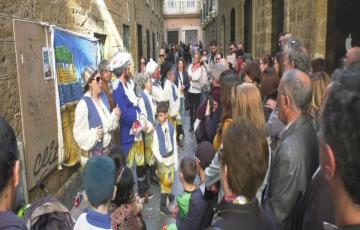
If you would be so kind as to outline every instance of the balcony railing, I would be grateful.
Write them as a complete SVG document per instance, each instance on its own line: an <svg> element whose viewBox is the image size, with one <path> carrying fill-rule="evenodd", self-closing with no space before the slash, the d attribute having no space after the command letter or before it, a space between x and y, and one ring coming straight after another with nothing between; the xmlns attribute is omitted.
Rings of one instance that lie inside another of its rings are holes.
<svg viewBox="0 0 360 230"><path fill-rule="evenodd" d="M200 0L165 0L164 3L164 15L175 15L194 14L200 14L201 12L201 5Z"/></svg>

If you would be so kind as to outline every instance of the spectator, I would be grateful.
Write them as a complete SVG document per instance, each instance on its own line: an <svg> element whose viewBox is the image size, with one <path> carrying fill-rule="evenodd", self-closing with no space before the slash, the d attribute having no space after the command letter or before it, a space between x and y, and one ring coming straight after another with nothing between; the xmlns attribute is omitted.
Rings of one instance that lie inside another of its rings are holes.
<svg viewBox="0 0 360 230"><path fill-rule="evenodd" d="M360 131L359 127L360 121L359 117L360 109L360 72L358 68L342 71L339 81L335 82L325 105L322 126L322 130L319 135L320 143L320 160L324 175L329 186L335 209L335 219L339 230L348 229L360 229L360 224L359 217L360 213L359 209L360 201L359 169L360 159L359 151L360 147Z"/></svg>
<svg viewBox="0 0 360 230"><path fill-rule="evenodd" d="M243 83L234 86L232 90L231 102L233 111L232 110L232 114L233 120L237 120L245 118L251 121L255 127L259 129L263 129L265 125L265 121L264 117L263 106L262 106L260 93L256 86L252 84L248 83Z"/></svg>
<svg viewBox="0 0 360 230"><path fill-rule="evenodd" d="M181 160L180 167L180 180L183 186L184 192L180 194L177 198L178 215L177 216L177 229L182 229L186 230L195 229L193 230L199 229L207 207L207 203L204 199L203 192L194 182L197 172L196 161L192 158L185 157Z"/></svg>
<svg viewBox="0 0 360 230"><path fill-rule="evenodd" d="M229 69L235 72L236 70L237 64L237 60L235 54L231 54L233 55L229 55L226 57L226 61L228 65L228 67Z"/></svg>
<svg viewBox="0 0 360 230"><path fill-rule="evenodd" d="M324 222L331 223L335 223L335 216L334 205L331 199L329 186L326 181L324 174L324 171L320 166L313 176L310 185L302 196L298 203L293 215L291 227L290 229L295 230L313 230L324 229ZM324 99L321 106L322 110L331 91L333 83L328 85L328 86L325 92Z"/></svg>
<svg viewBox="0 0 360 230"><path fill-rule="evenodd" d="M345 68L350 68L354 66L360 66L360 47L354 47L347 51L345 61Z"/></svg>
<svg viewBox="0 0 360 230"><path fill-rule="evenodd" d="M311 61L311 72L313 73L322 72L326 72L327 70L327 68L325 59L321 58L315 58L315 59Z"/></svg>
<svg viewBox="0 0 360 230"><path fill-rule="evenodd" d="M263 103L265 118L267 122L269 118L271 113L275 110L277 103L276 104L277 96L277 89L279 81L276 72L274 68L267 68L262 74L260 85L261 85L261 94L263 99Z"/></svg>
<svg viewBox="0 0 360 230"><path fill-rule="evenodd" d="M303 72L308 74L310 71L310 61L307 50L303 46L299 40L295 39L290 39L286 44L283 50L284 58L284 70L288 70L296 68Z"/></svg>
<svg viewBox="0 0 360 230"><path fill-rule="evenodd" d="M213 68L214 64L217 63L216 59L218 52L217 41L213 40L212 42L211 40L209 47L210 45L210 55L208 61L210 69L211 68Z"/></svg>
<svg viewBox="0 0 360 230"><path fill-rule="evenodd" d="M236 74L230 74L223 77L225 78L220 81L221 87L221 98L222 114L220 123L216 134L214 138L213 144L215 151L219 150L222 144L222 140L223 134L227 129L231 123L232 121L232 115L233 107L231 101L231 94L233 86L236 85L240 82Z"/></svg>
<svg viewBox="0 0 360 230"><path fill-rule="evenodd" d="M115 178L115 172L116 170L114 162L111 158L106 157L102 157L96 156L97 157L90 158L87 162L84 169L83 177L85 193L90 205L87 212L80 215L74 227L74 230L91 229L112 229L111 224L111 218L108 213L111 201L115 196L115 192L116 186L114 186L116 181Z"/></svg>
<svg viewBox="0 0 360 230"><path fill-rule="evenodd" d="M201 66L200 61L200 56L199 54L195 54L193 58L193 63L189 65L188 71L190 83L190 87L188 91L190 106L190 132L193 132L196 113L197 108L199 107L201 94L202 90L202 86L204 81L207 77L207 73L205 69Z"/></svg>
<svg viewBox="0 0 360 230"><path fill-rule="evenodd" d="M217 197L211 195L210 191L206 190L205 183L205 171L210 165L215 155L215 151L211 142L201 142L196 149L195 156L197 168L197 174L199 178L201 183L199 187L202 192L205 199L207 203L207 207L202 219L200 225L198 229L205 229L210 226L214 215L214 210L217 205ZM192 212L193 213L198 213L197 209L191 209L188 217L193 216Z"/></svg>
<svg viewBox="0 0 360 230"><path fill-rule="evenodd" d="M219 63L221 59L225 58L224 57L223 53L222 52L218 52L215 58L216 63Z"/></svg>
<svg viewBox="0 0 360 230"><path fill-rule="evenodd" d="M159 54L160 73L161 78L160 79L161 84L162 88L166 79L166 73L164 72L164 68L166 65L168 61L169 63L168 59L165 49L160 49Z"/></svg>
<svg viewBox="0 0 360 230"><path fill-rule="evenodd" d="M311 103L309 109L311 115L315 120L319 121L319 117L320 107L321 107L324 96L325 91L327 87L330 83L330 76L325 72L316 72L311 75L312 88L313 88L312 94L312 98Z"/></svg>
<svg viewBox="0 0 360 230"><path fill-rule="evenodd" d="M249 63L251 64L247 64L244 68L245 77L244 77L243 81L249 83L255 84L258 88L260 88L261 74L261 70L259 66L255 63Z"/></svg>
<svg viewBox="0 0 360 230"><path fill-rule="evenodd" d="M139 63L138 71L136 72L140 73L144 73L146 72L146 68L147 60L143 55L141 58L140 56Z"/></svg>
<svg viewBox="0 0 360 230"><path fill-rule="evenodd" d="M224 140L224 153L221 162L221 181L224 187L224 191L225 195L224 200L220 203L217 211L220 218L213 226L222 229L279 229L274 219L260 208L258 201L254 198L257 191L264 179L267 169L269 152L267 142L263 132L246 119L233 123L225 133Z"/></svg>
<svg viewBox="0 0 360 230"><path fill-rule="evenodd" d="M143 205L141 200L139 196L135 196L133 191L134 185L134 178L131 169L125 166L120 167L116 171L116 194L114 199L112 202L114 207L111 213L112 225L112 229L117 230L127 229L138 230L146 229L141 213L143 209ZM114 160L116 164L120 164L116 163L116 157Z"/></svg>
<svg viewBox="0 0 360 230"><path fill-rule="evenodd" d="M177 132L180 136L182 133L183 140L184 136L183 124L185 124L185 111L189 106L185 104L189 104L188 94L188 90L190 86L189 76L186 70L186 64L183 58L179 58L176 63L177 63L176 67L175 76L175 84L177 87L179 92L180 102L180 110L179 110L182 121L181 128L180 125L177 131ZM180 140L177 141L181 142Z"/></svg>
<svg viewBox="0 0 360 230"><path fill-rule="evenodd" d="M237 47L236 43L232 42L233 43L229 44L229 55L232 55L236 53Z"/></svg>
<svg viewBox="0 0 360 230"><path fill-rule="evenodd" d="M140 57L138 69L136 74L135 75L134 81L135 87L135 92L138 97L140 97L142 92L142 90L140 86L141 76L142 73L143 75L146 71L146 66L147 62L146 58L142 56L143 57Z"/></svg>
<svg viewBox="0 0 360 230"><path fill-rule="evenodd" d="M220 121L221 113L220 90L221 92L220 85L220 75L225 71L225 67L219 64L215 64L212 70L212 75L211 88L209 93L208 100L205 100L199 107L197 111L196 117L200 122L197 128L195 133L197 142L199 143L203 141L208 141L212 143L216 133L218 124Z"/></svg>
<svg viewBox="0 0 360 230"><path fill-rule="evenodd" d="M316 135L316 128L312 119L306 115L311 99L312 90L310 79L307 74L298 70L292 70L285 73L279 84L278 93L278 97L279 119L287 126L281 131L280 138L281 142L274 153L270 168L270 174L268 186L265 196L265 209L273 213L282 226L287 229L295 206L301 195L310 184L311 178L317 168L319 163L318 156L318 143Z"/></svg>
<svg viewBox="0 0 360 230"><path fill-rule="evenodd" d="M273 67L273 63L272 58L270 55L264 55L260 57L259 62L259 66L262 73L267 69L271 67Z"/></svg>
<svg viewBox="0 0 360 230"><path fill-rule="evenodd" d="M119 119L121 115L120 109L116 106L111 113L110 110L110 105L106 95L102 90L102 78L98 70L96 70L89 66L84 70L83 77L85 83L83 87L85 92L82 98L76 106L75 114L75 118L73 130L74 139L83 151L82 150L81 163L85 164L88 158L98 155L108 155L110 150L113 132L119 125Z"/></svg>
<svg viewBox="0 0 360 230"><path fill-rule="evenodd" d="M13 130L9 124L4 118L0 116L0 165L1 163L0 172L0 229L21 229L25 230L27 229L24 222L17 217L12 211L15 205L17 189L21 181L21 177L20 173L21 169L19 158L19 152L15 135Z"/></svg>
<svg viewBox="0 0 360 230"><path fill-rule="evenodd" d="M278 44L281 52L282 50L283 52L286 43L291 39L292 39L293 35L291 33L287 32L284 32L280 33L279 37L279 41Z"/></svg>
<svg viewBox="0 0 360 230"><path fill-rule="evenodd" d="M241 50L245 51L245 47L243 43L244 42L239 42L237 48L239 49L243 49Z"/></svg>
<svg viewBox="0 0 360 230"><path fill-rule="evenodd" d="M284 68L283 54L282 52L278 52L278 54L277 52L274 58L274 67L277 74L278 79L280 80L283 74Z"/></svg>

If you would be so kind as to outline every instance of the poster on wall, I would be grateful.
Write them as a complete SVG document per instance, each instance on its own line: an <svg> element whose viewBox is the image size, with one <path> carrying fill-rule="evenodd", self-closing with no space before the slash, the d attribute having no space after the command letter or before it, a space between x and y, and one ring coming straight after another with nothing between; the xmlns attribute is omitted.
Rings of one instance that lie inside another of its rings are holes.
<svg viewBox="0 0 360 230"><path fill-rule="evenodd" d="M42 47L42 51L43 65L44 79L47 80L53 79L52 71L51 70L50 59L49 54L50 56L50 49L46 47Z"/></svg>
<svg viewBox="0 0 360 230"><path fill-rule="evenodd" d="M96 38L92 38L55 27L53 35L53 43L55 58L55 64L57 92L58 120L58 129L63 132L59 132L59 163L63 165L70 166L74 165L80 160L80 150L73 137L73 129L75 117L75 110L77 102L80 100L83 94L82 81L82 73L87 65L97 66L100 58L98 42Z"/></svg>

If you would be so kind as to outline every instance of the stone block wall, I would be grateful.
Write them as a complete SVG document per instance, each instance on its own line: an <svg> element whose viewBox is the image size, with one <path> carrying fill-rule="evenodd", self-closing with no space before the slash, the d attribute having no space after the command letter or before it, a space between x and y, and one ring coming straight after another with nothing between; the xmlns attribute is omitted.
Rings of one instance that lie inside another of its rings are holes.
<svg viewBox="0 0 360 230"><path fill-rule="evenodd" d="M18 83L12 19L17 19L28 20L36 22L44 22L77 32L85 34L96 34L106 35L106 41L104 47L104 57L110 59L116 51L123 50L123 24L130 26L129 45L129 52L131 53L133 60L137 60L137 35L136 24L143 24L143 46L144 54L146 54L146 29L159 35L158 45L162 45L163 31L162 6L164 0L150 0L149 6L142 0L53 0L20 0L10 1L0 1L0 96L0 114L8 120L13 128L19 141L23 141L22 132L21 115L19 99L19 92ZM44 179L45 184L51 195L54 195L64 202L70 208L72 204L72 198L77 191L81 190L82 186L81 177L79 167L65 168L60 171L55 170ZM43 195L42 191L36 188L29 191L29 197L30 201L36 200ZM159 47L155 47L156 54L157 56ZM154 10L151 9L154 4Z"/></svg>
<svg viewBox="0 0 360 230"><path fill-rule="evenodd" d="M288 31L292 33L303 42L309 53L312 58L319 57L325 57L326 47L328 0L305 0L301 1L293 0L284 0L284 12L283 31ZM251 49L254 56L256 58L263 54L269 54L277 50L276 43L277 36L273 34L276 31L272 22L274 16L272 7L273 1L265 0L252 0L252 45ZM227 51L227 47L230 40L230 16L231 8L234 7L236 11L236 41L244 41L244 6L245 0L219 0L219 4L218 15L216 19L218 32L217 37L219 45L219 50L223 51ZM208 28L206 26L205 35Z"/></svg>

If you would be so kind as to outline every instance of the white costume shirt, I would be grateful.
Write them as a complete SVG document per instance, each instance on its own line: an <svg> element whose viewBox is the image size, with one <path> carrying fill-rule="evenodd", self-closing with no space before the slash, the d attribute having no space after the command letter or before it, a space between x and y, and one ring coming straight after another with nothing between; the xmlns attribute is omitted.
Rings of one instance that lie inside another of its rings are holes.
<svg viewBox="0 0 360 230"><path fill-rule="evenodd" d="M158 102L165 101L165 99L163 97L163 89L160 83L158 86L152 85L152 91L151 94L156 101ZM156 80L152 78L151 79L152 84Z"/></svg>
<svg viewBox="0 0 360 230"><path fill-rule="evenodd" d="M164 90L164 96L167 102L168 100L169 102L169 116L172 117L179 115L180 103L180 98L179 91L175 84L169 80L167 80L165 81ZM173 93L173 89L172 91L173 85L175 88L175 93L177 98L178 99L174 100ZM177 119L180 119L178 116Z"/></svg>
<svg viewBox="0 0 360 230"><path fill-rule="evenodd" d="M146 96L148 97L150 104L153 116L153 119L155 122L156 118L156 112L157 108L155 100L145 88L143 91ZM146 118L147 116L147 112L146 110L145 103L142 97L139 101L139 107L142 113ZM154 125L156 124L151 123L149 119L147 118L147 124L148 128L147 133L152 132L154 129Z"/></svg>
<svg viewBox="0 0 360 230"><path fill-rule="evenodd" d="M96 128L90 128L89 125L88 114L88 110L86 102L82 98L78 103L76 107L75 114L75 119L73 131L74 138L77 143L80 147L82 149L86 151L90 150L95 147L97 143L96 132ZM102 138L103 144L103 148L107 147L110 144L112 136L112 132L117 128L119 124L119 120L115 116L114 112L110 114L105 105L100 99L100 105L94 102L96 108L99 114L100 118L102 122L102 126L104 133L103 140ZM89 91L83 95L87 97L92 97Z"/></svg>
<svg viewBox="0 0 360 230"><path fill-rule="evenodd" d="M159 142L156 129L155 130L153 137L152 150L154 155L158 162L164 164L165 166L169 166L174 165L175 169L175 171L177 171L179 162L178 161L178 153L176 137L176 131L174 127L174 133L173 137L170 137L170 132L168 129L168 121L165 122L165 123L161 125L161 127L165 136L165 141L166 141L165 145L167 150L167 152L169 152L173 151L173 154L170 156L165 158L164 159L160 153L159 146ZM174 151L172 148L171 139L169 138L173 138L174 147Z"/></svg>

